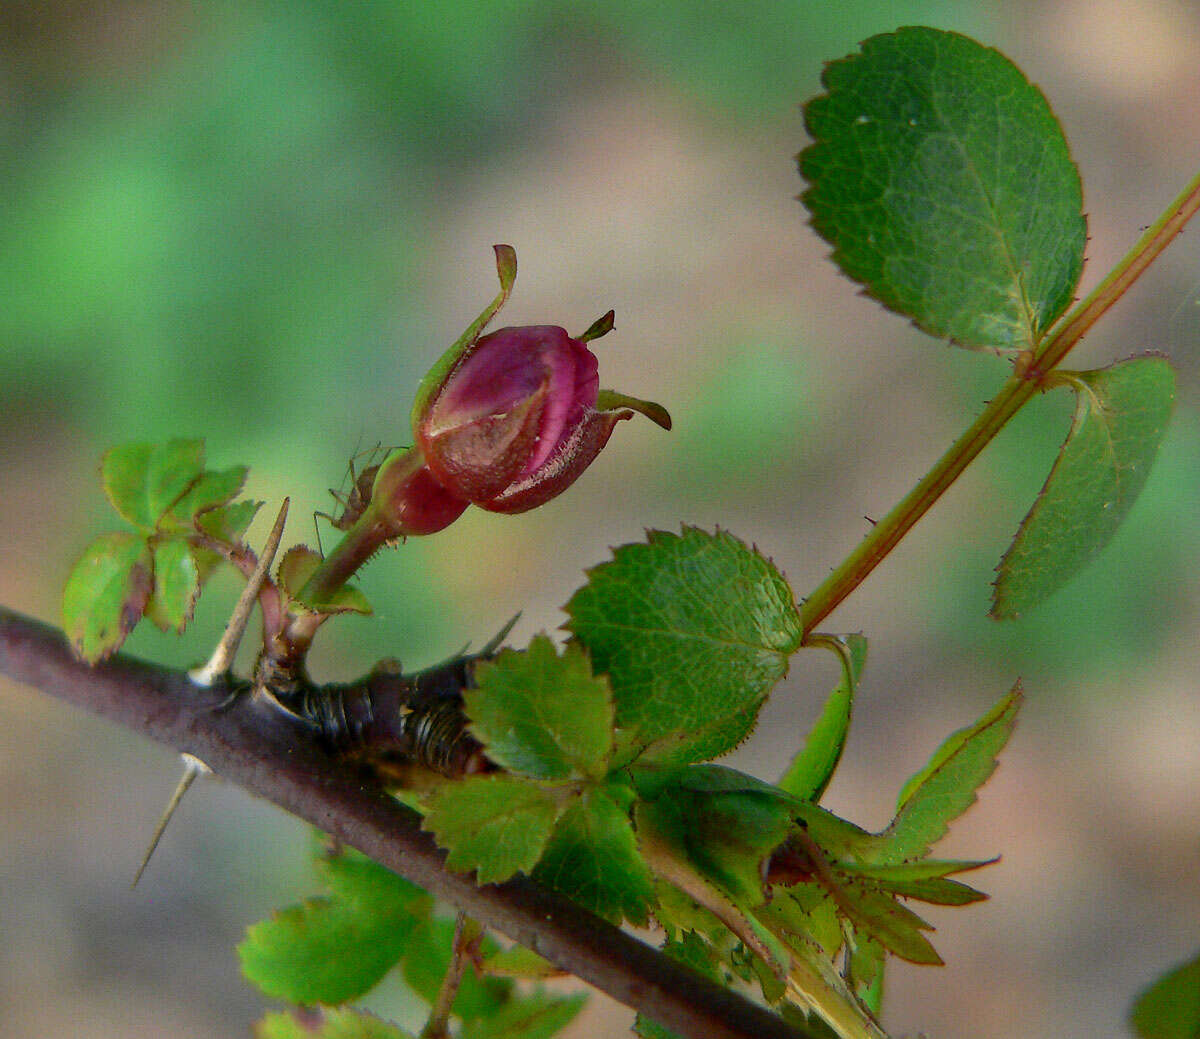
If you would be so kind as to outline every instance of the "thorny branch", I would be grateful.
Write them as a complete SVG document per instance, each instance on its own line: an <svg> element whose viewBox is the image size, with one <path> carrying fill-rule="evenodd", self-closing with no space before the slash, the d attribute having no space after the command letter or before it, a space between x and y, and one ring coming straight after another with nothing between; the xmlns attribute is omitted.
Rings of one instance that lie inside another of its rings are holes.
<svg viewBox="0 0 1200 1039"><path fill-rule="evenodd" d="M324 752L309 729L293 724L285 714L244 697L218 711L229 690L219 684L206 689L193 684L186 674L121 654L94 668L75 660L59 630L0 606L0 673L74 704L205 762L219 776L321 828L493 929L531 949L628 1006L693 1039L815 1039L817 1032L794 1028L769 1011L698 974L556 894L525 879L477 887L470 877L447 870L443 853L420 827L418 815L400 804L364 772Z"/></svg>

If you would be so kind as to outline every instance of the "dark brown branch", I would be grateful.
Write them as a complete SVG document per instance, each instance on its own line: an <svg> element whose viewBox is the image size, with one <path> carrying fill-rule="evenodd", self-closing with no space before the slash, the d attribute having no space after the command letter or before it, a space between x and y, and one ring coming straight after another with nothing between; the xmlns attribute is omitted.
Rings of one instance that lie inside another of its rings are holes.
<svg viewBox="0 0 1200 1039"><path fill-rule="evenodd" d="M804 1039L817 1034L793 1029L774 1014L694 972L552 892L524 879L478 888L469 877L445 869L444 855L420 828L419 817L358 772L325 754L311 737L276 711L268 711L246 698L221 711L222 688L198 688L182 673L121 655L93 669L75 660L58 630L0 606L0 672L204 761L218 775L306 820L580 978L683 1035L700 1039Z"/></svg>

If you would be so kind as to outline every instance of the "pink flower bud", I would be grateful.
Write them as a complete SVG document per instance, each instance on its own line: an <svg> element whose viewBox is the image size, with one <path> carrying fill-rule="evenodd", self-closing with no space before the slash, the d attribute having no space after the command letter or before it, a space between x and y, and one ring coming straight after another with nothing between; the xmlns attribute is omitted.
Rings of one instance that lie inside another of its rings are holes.
<svg viewBox="0 0 1200 1039"><path fill-rule="evenodd" d="M600 402L597 360L585 341L612 328L610 313L578 340L556 325L503 328L466 344L452 365L445 369L440 385L427 387L413 418L416 441L434 478L448 490L491 512L518 513L539 506L563 491L587 468L605 445L616 423L640 410L669 429L669 419L662 408L619 395L605 394L607 407Z"/></svg>

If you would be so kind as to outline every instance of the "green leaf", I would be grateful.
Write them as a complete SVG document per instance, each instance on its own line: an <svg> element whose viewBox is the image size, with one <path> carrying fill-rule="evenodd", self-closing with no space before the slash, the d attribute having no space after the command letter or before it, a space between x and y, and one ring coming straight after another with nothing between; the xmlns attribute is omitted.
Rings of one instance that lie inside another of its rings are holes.
<svg viewBox="0 0 1200 1039"><path fill-rule="evenodd" d="M636 840L628 814L602 788L587 789L562 816L534 874L536 879L560 891L591 911L615 923L627 919L637 925L645 925L648 915L648 907L654 896L653 882L649 870L638 852Z"/></svg>
<svg viewBox="0 0 1200 1039"><path fill-rule="evenodd" d="M428 920L412 935L404 960L403 973L406 983L427 1002L434 1003L451 962L455 925L453 920L439 917ZM514 993L514 983L507 979L480 976L469 966L463 973L452 1007L452 1013L466 1022L482 1017L489 1018L500 1010ZM482 955L489 955L497 949L496 941L485 936L481 945Z"/></svg>
<svg viewBox="0 0 1200 1039"><path fill-rule="evenodd" d="M146 606L145 614L160 630L181 633L191 619L200 588L200 572L191 547L183 539L171 538L157 542L153 550L153 590Z"/></svg>
<svg viewBox="0 0 1200 1039"><path fill-rule="evenodd" d="M929 965L942 965L942 960L922 931L933 930L931 926L910 910L899 904L893 896L868 884L849 882L841 885L839 906L844 910L855 925L895 955L910 962Z"/></svg>
<svg viewBox="0 0 1200 1039"><path fill-rule="evenodd" d="M120 515L144 533L153 533L166 513L172 509L200 477L203 464L203 440L175 439L162 444L131 443L113 448L104 455L101 468L103 487L113 506Z"/></svg>
<svg viewBox="0 0 1200 1039"><path fill-rule="evenodd" d="M589 570L589 581L568 602L569 629L590 653L596 673L609 675L619 728L633 732L643 746L662 739L672 761L705 759L731 749L749 733L764 698L786 672L789 656L798 646L802 633L791 590L782 576L770 562L726 532L711 534L686 526L679 535L651 531L647 543L621 546L611 561Z"/></svg>
<svg viewBox="0 0 1200 1039"><path fill-rule="evenodd" d="M197 522L201 529L220 540L231 543L239 542L263 503L259 501L245 500L233 504L206 511L197 516Z"/></svg>
<svg viewBox="0 0 1200 1039"><path fill-rule="evenodd" d="M963 883L946 879L950 874L972 870L988 865L993 861L943 860L925 860L867 865L838 862L838 873L845 877L873 882L893 895L941 905L963 905L985 900L988 896Z"/></svg>
<svg viewBox="0 0 1200 1039"><path fill-rule="evenodd" d="M1200 955L1190 961L1171 971L1157 981L1138 997L1131 1014L1131 1023L1140 1039L1200 1039Z"/></svg>
<svg viewBox="0 0 1200 1039"><path fill-rule="evenodd" d="M802 749L794 758L779 783L780 788L802 799L816 802L820 800L840 760L849 731L855 690L866 661L867 641L861 634L852 634L839 639L839 658L842 662L843 672L841 681L827 700L820 717L810 732Z"/></svg>
<svg viewBox="0 0 1200 1039"><path fill-rule="evenodd" d="M1031 347L1070 303L1081 272L1086 233L1080 180L1060 127L1044 97L1004 55L963 36L920 26L869 38L858 53L827 65L822 81L827 93L807 103L806 126L814 142L799 155L800 172L811 185L802 197L818 233L834 246L833 260L882 304L908 317L930 333L967 347L1018 350Z"/></svg>
<svg viewBox="0 0 1200 1039"><path fill-rule="evenodd" d="M884 833L888 860L895 861L922 857L946 832L949 824L976 800L976 790L994 771L998 754L1011 734L1022 699L1019 683L977 722L954 733L946 739L923 768L908 780L899 797L896 817Z"/></svg>
<svg viewBox="0 0 1200 1039"><path fill-rule="evenodd" d="M287 551L279 563L277 574L280 586L291 602L301 602L296 596L323 560L319 553L303 545L296 545ZM362 592L355 587L347 584L338 589L328 602L303 602L303 606L316 612L328 614L345 613L349 612L370 615L373 611Z"/></svg>
<svg viewBox="0 0 1200 1039"><path fill-rule="evenodd" d="M579 645L569 645L561 658L548 637L536 636L524 652L506 650L491 663L481 663L476 671L477 688L466 693L464 702L472 733L483 743L491 760L511 772L536 779L561 780L576 777L602 778L612 746L613 707L607 681L593 677L588 658Z"/></svg>
<svg viewBox="0 0 1200 1039"><path fill-rule="evenodd" d="M536 953L522 945L513 945L485 958L480 967L485 973L496 976L529 979L543 979L562 976L565 972Z"/></svg>
<svg viewBox="0 0 1200 1039"><path fill-rule="evenodd" d="M433 833L439 845L449 852L447 864L452 870L477 871L479 884L505 881L518 872L530 872L541 857L561 810L552 794L530 782L506 775L495 774L470 777L441 787L429 798L429 809L423 821L423 828Z"/></svg>
<svg viewBox="0 0 1200 1039"><path fill-rule="evenodd" d="M511 999L492 1014L471 1019L463 1029L462 1039L550 1039L576 1017L586 1001L586 995L582 993L563 997L536 990L527 996Z"/></svg>
<svg viewBox="0 0 1200 1039"><path fill-rule="evenodd" d="M714 949L695 932L687 931L678 939L669 939L662 945L662 951L671 959L681 962L714 981L722 981L719 962ZM651 1018L639 1013L636 1018L633 1033L643 1039L680 1039L679 1033L667 1028Z"/></svg>
<svg viewBox="0 0 1200 1039"><path fill-rule="evenodd" d="M151 592L153 563L150 549L141 537L127 532L102 535L91 544L69 574L64 590L62 610L64 630L75 654L92 665L108 657L119 648L142 617Z"/></svg>
<svg viewBox="0 0 1200 1039"><path fill-rule="evenodd" d="M1143 355L1094 372L1055 372L1054 377L1070 383L1078 394L1072 425L1038 499L1023 520L1013 542L1000 563L994 589L992 617L1009 619L1039 604L1093 560L1110 541L1145 484L1170 419L1175 391L1175 374L1165 358Z"/></svg>
<svg viewBox="0 0 1200 1039"><path fill-rule="evenodd" d="M307 1012L302 1019L292 1013L279 1012L267 1014L255 1027L255 1039L412 1039L411 1033L359 1010L343 1009L327 1009L322 1012L319 1025L313 1022L311 1012Z"/></svg>
<svg viewBox="0 0 1200 1039"><path fill-rule="evenodd" d="M373 987L399 961L417 924L427 913L431 901L421 889L360 856L327 866L327 874L334 879L334 896L310 899L281 911L250 928L237 950L245 976L268 996L300 1004L338 1004L358 997Z"/></svg>
<svg viewBox="0 0 1200 1039"><path fill-rule="evenodd" d="M248 471L243 465L223 470L204 471L170 511L181 521L186 522L200 514L228 504L242 490Z"/></svg>

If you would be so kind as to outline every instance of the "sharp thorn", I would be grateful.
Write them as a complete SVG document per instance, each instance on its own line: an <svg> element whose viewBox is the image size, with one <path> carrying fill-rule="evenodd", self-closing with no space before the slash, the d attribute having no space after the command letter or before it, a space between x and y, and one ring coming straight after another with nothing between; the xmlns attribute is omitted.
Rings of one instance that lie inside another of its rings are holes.
<svg viewBox="0 0 1200 1039"><path fill-rule="evenodd" d="M255 603L278 549L286 520L290 499L285 498L258 562L239 599L222 637L208 662L204 665L189 672L189 676L194 684L207 687L229 672Z"/></svg>
<svg viewBox="0 0 1200 1039"><path fill-rule="evenodd" d="M171 818L178 807L184 795L198 776L212 771L200 759L185 753L182 757L184 768L179 781L162 815L131 884L131 890L135 888L143 875L160 841Z"/></svg>

